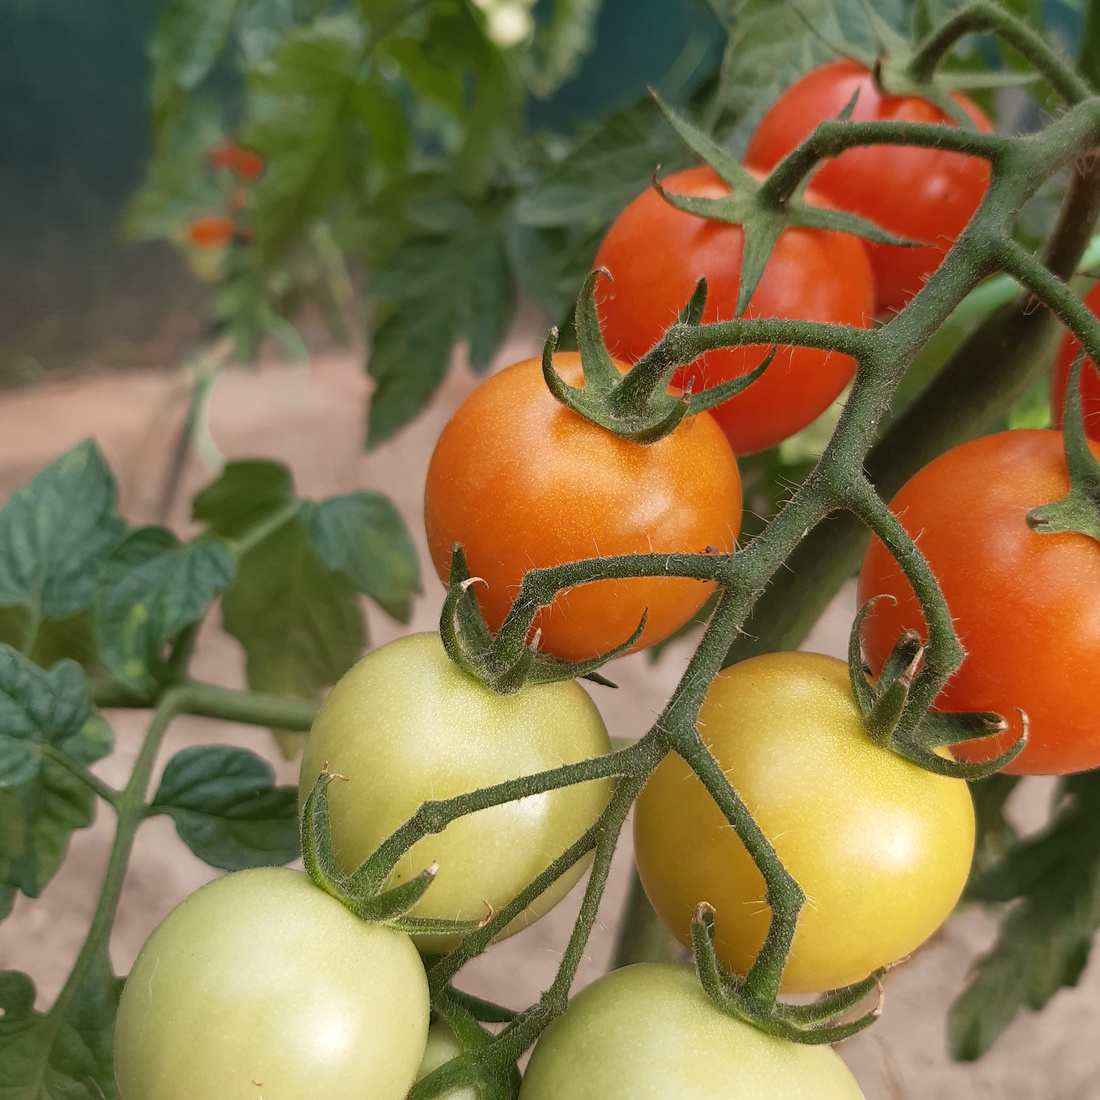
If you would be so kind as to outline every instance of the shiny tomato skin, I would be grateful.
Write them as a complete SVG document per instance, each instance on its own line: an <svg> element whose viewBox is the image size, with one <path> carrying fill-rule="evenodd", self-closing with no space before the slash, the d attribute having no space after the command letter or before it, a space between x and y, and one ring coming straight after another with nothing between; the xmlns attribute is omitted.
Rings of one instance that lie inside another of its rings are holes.
<svg viewBox="0 0 1100 1100"><path fill-rule="evenodd" d="M337 683L321 708L304 748L299 792L303 804L323 766L347 778L328 785L330 818L335 855L348 874L427 800L448 798L512 779L606 754L611 749L603 722L592 699L575 681L529 686L507 697L495 694L459 669L447 656L436 632L403 636L368 654ZM424 837L403 856L391 876L392 886L408 880L436 861L437 876L411 915L443 919L478 920L507 904L597 820L611 794L611 781L593 781L502 804L459 818L440 833ZM505 934L516 933L552 908L581 876L588 864L582 859L509 924ZM460 939L450 934L417 934L415 943L426 952L449 951Z"/></svg>
<svg viewBox="0 0 1100 1100"><path fill-rule="evenodd" d="M1021 733L1020 707L1029 717L1029 744L1005 770L1017 774L1065 774L1100 766L1100 717L1095 706L1100 689L1100 543L1077 533L1041 534L1028 528L1025 517L1030 508L1062 498L1069 488L1061 433L1050 430L1015 430L983 437L950 450L923 468L900 490L890 506L918 544L938 579L967 657L939 696L936 706L947 711L993 711L1009 720L1008 733L956 746L952 752L967 760L987 760L1008 747ZM910 586L877 538L867 550L858 582L860 602L885 593L898 601L879 600L865 622L863 638L867 659L877 673L902 630L910 628L926 633L923 616ZM1093 453L1100 457L1100 443L1091 444Z"/></svg>
<svg viewBox="0 0 1100 1100"><path fill-rule="evenodd" d="M1080 343L1068 332L1060 345L1052 376L1051 408L1054 425L1059 428L1062 424L1065 396L1069 373L1073 360L1080 350ZM1086 358L1081 371L1081 391L1084 420L1087 435L1094 440L1100 440L1100 376L1090 359ZM1100 316L1100 281L1099 281L1083 299L1095 315Z"/></svg>
<svg viewBox="0 0 1100 1100"><path fill-rule="evenodd" d="M611 354L633 363L657 342L690 298L700 277L708 279L708 297L703 322L732 319L740 282L743 231L740 226L704 219L672 208L652 187L632 201L613 224L597 255L594 266L608 269L613 280L598 283L597 298L604 337ZM745 315L819 321L865 327L873 312L873 280L863 243L848 234L789 228L778 240ZM849 357L806 348L783 348L765 374L746 391L712 410L737 455L768 449L806 426L828 407L852 377L855 362ZM692 379L694 391L747 373L764 360L768 347L750 347L710 352L675 377L678 386ZM710 168L700 167L675 174L662 181L666 192L720 198L730 191Z"/></svg>
<svg viewBox="0 0 1100 1100"><path fill-rule="evenodd" d="M563 407L547 390L538 358L519 362L488 379L466 400L443 431L429 465L425 496L425 521L430 552L440 578L447 583L453 543L463 544L471 574L488 582L474 590L491 629L500 627L528 570L596 557L631 553L732 551L741 525L741 492L736 463L721 430L706 412L685 420L672 434L648 446L625 441ZM703 605L713 586L689 578L604 580L566 591L536 618L542 651L567 659L586 659L606 653L629 638L648 609L647 627L634 648L641 649L673 633ZM583 384L578 354L558 352L554 363L567 384Z"/></svg>
<svg viewBox="0 0 1100 1100"><path fill-rule="evenodd" d="M770 653L725 668L712 683L698 717L699 733L806 896L782 982L784 992L808 993L851 984L913 952L948 916L967 881L974 845L974 813L966 784L921 770L871 742L864 731L844 661L811 653ZM762 875L710 796L679 755L669 754L652 775L635 807L635 853L642 884L659 917L680 941L689 945L691 915L700 900L715 906L716 949L723 964L732 972L746 974L764 940L770 920Z"/></svg>
<svg viewBox="0 0 1100 1100"><path fill-rule="evenodd" d="M120 1100L227 1100L261 1096L268 1100L403 1100L416 1075L425 1048L429 1018L428 988L423 966L410 938L402 932L363 922L297 872L279 867L240 871L208 883L179 904L154 931L137 958L120 1000L115 1036L115 1068Z"/></svg>
<svg viewBox="0 0 1100 1100"><path fill-rule="evenodd" d="M707 997L690 965L636 964L612 971L577 994L566 1011L540 1036L523 1079L518 1100L863 1100L863 1095L847 1067L829 1047L797 1044L774 1038L720 1011Z"/></svg>
<svg viewBox="0 0 1100 1100"><path fill-rule="evenodd" d="M989 183L989 166L985 160L933 149L884 145L855 148L823 163L813 177L813 190L828 204L870 220L898 237L925 242L927 247L907 248L871 243L867 245L876 285L876 311L880 314L898 311L916 294L975 212ZM883 95L870 72L853 60L840 60L814 69L785 91L762 118L745 153L745 167L766 173L811 134L819 122L838 117L858 88L859 96L851 117L855 121L900 121L955 125L948 115L921 97ZM989 118L965 95L954 96L981 132L993 130Z"/></svg>

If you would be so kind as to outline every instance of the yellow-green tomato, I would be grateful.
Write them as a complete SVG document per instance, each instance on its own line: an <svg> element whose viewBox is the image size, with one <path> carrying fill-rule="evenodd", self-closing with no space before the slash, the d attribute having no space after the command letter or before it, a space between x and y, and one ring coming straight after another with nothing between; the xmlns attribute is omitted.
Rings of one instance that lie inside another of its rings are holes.
<svg viewBox="0 0 1100 1100"><path fill-rule="evenodd" d="M417 1082L453 1058L463 1053L463 1047L449 1026L441 1021L436 1021L429 1029L427 1043L421 1064L416 1077ZM464 1085L452 1089L440 1095L438 1100L480 1100L477 1089L472 1085Z"/></svg>
<svg viewBox="0 0 1100 1100"><path fill-rule="evenodd" d="M530 686L511 696L498 696L463 672L447 656L437 633L421 633L398 639L367 655L339 681L320 710L305 746L299 797L303 803L324 765L348 779L328 785L333 848L343 869L350 872L427 800L449 798L497 783L606 754L610 747L604 724L588 694L575 682ZM438 862L438 874L411 915L450 920L478 920L507 904L595 822L610 797L611 782L602 780L562 788L482 810L454 821L441 833L423 838L403 857L390 878L395 886ZM584 872L584 860L565 874L509 925L506 934L518 931L556 904ZM458 941L453 935L420 935L416 943L426 951L448 950Z"/></svg>
<svg viewBox="0 0 1100 1100"><path fill-rule="evenodd" d="M812 992L850 984L914 951L951 912L966 882L974 847L974 813L966 782L930 774L876 745L865 734L844 661L814 653L774 653L746 660L719 673L710 687L697 721L700 735L806 897L783 978L784 992ZM705 900L715 907L716 949L724 967L746 974L764 940L770 921L763 878L723 814L681 758L671 755L656 770L638 800L635 816L635 847L639 873L648 896L667 927L685 944L690 944L690 922L696 903Z"/></svg>
<svg viewBox="0 0 1100 1100"><path fill-rule="evenodd" d="M523 1079L519 1100L863 1100L863 1095L847 1067L829 1047L800 1045L771 1037L723 1013L707 998L691 966L675 964L638 964L611 972L579 993L562 1016L550 1025L539 1039Z"/></svg>
<svg viewBox="0 0 1100 1100"><path fill-rule="evenodd" d="M403 1100L414 1080L425 1048L429 1016L427 981L416 947L405 933L361 921L295 870L269 868L240 871L203 886L177 906L148 938L129 976L119 1006L115 1038L115 1071L121 1100Z"/></svg>

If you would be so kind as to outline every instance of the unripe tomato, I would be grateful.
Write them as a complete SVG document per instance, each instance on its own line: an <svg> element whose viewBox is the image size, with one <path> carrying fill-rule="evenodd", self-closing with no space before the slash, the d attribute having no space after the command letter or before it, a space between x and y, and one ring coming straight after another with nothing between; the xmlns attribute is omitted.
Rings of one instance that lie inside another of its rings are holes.
<svg viewBox="0 0 1100 1100"><path fill-rule="evenodd" d="M460 407L440 437L429 466L425 496L425 520L430 551L439 576L447 583L453 543L463 544L471 574L488 582L475 591L489 627L499 629L528 570L597 557L635 553L701 552L709 548L733 551L741 520L740 481L731 449L714 420L706 412L687 419L670 435L649 446L626 441L589 422L560 404L546 388L539 359L528 359L489 378ZM649 646L679 629L702 605L714 586L688 578L647 578L597 581L563 593L535 619L544 652L577 661L603 654L629 639L646 611L647 627L634 648ZM584 381L577 353L558 353L553 362L564 380L575 387Z"/></svg>
<svg viewBox="0 0 1100 1100"><path fill-rule="evenodd" d="M461 1044L449 1026L440 1020L430 1025L425 1051L415 1080L419 1081L444 1064L464 1052ZM482 1100L473 1084L452 1088L442 1095L441 1100Z"/></svg>
<svg viewBox="0 0 1100 1100"><path fill-rule="evenodd" d="M1054 423L1057 428L1062 426L1066 389L1071 366L1082 345L1068 332L1060 345L1052 376L1051 409ZM1086 435L1095 440L1100 440L1100 377L1090 358L1086 358L1081 371L1081 395ZM1100 282L1099 281L1083 299L1095 315L1100 316Z"/></svg>
<svg viewBox="0 0 1100 1100"><path fill-rule="evenodd" d="M405 933L363 922L295 870L266 868L236 872L198 889L171 912L147 940L129 976L119 1006L115 1036L115 1068L120 1100L234 1100L244 1097L287 1100L402 1100L413 1082L425 1048L429 1014L428 985L418 953Z"/></svg>
<svg viewBox="0 0 1100 1100"><path fill-rule="evenodd" d="M974 814L966 783L925 772L872 742L865 733L845 662L813 653L774 653L751 658L722 671L712 683L698 717L699 734L806 896L781 986L788 993L813 992L851 984L914 951L950 913L967 880L974 846ZM637 867L648 897L670 931L687 946L694 907L703 900L715 907L716 949L724 967L747 974L771 923L763 877L712 798L681 757L671 753L654 772L636 805L634 830Z"/></svg>
<svg viewBox="0 0 1100 1100"><path fill-rule="evenodd" d="M657 342L690 298L700 277L708 278L708 294L703 322L732 319L740 283L743 232L740 226L701 218L675 209L651 188L632 201L615 221L600 248L594 266L607 268L613 281L601 281L596 292L604 338L611 353L633 363ZM863 243L848 234L796 228L786 230L778 240L745 315L816 321L867 327L873 311L874 284ZM763 376L742 393L711 410L737 454L747 454L773 446L808 425L829 406L852 377L855 364L850 357L808 348L783 348ZM676 375L677 386L692 381L693 392L750 372L764 360L768 347L747 347L710 352ZM662 182L668 193L712 197L728 195L730 189L707 166L676 173Z"/></svg>
<svg viewBox="0 0 1100 1100"><path fill-rule="evenodd" d="M671 964L639 964L615 970L581 991L540 1037L523 1079L519 1100L863 1100L863 1095L847 1067L829 1047L797 1044L774 1038L720 1011L707 997L691 966Z"/></svg>
<svg viewBox="0 0 1100 1100"><path fill-rule="evenodd" d="M866 218L897 236L926 243L928 247L908 248L868 242L867 247L875 277L876 309L880 314L900 310L918 291L975 212L989 183L989 166L986 160L934 149L886 145L871 145L851 149L823 163L813 176L813 190L832 206ZM948 115L928 101L916 96L886 96L869 70L847 58L814 69L785 91L762 118L745 153L745 166L766 173L811 134L819 122L838 117L858 88L859 95L851 116L854 121L900 121L955 125ZM963 94L952 93L980 131L990 132L993 126L979 107Z"/></svg>
<svg viewBox="0 0 1100 1100"><path fill-rule="evenodd" d="M920 470L899 492L890 506L917 543L939 582L967 657L936 700L939 708L950 711L992 711L1009 720L1009 731L1001 736L957 745L953 751L966 760L987 760L1008 748L1023 731L1017 707L1029 715L1029 743L1005 771L1021 774L1062 774L1100 767L1100 716L1095 703L1100 692L1100 542L1080 533L1043 534L1030 529L1025 519L1029 509L1063 498L1069 486L1061 433L1049 430L1015 430L979 438L948 451ZM859 600L885 594L897 601L879 600L863 626L868 661L876 672L905 628L927 633L919 603L896 563L877 539L870 544L860 573ZM1091 449L1100 459L1100 442Z"/></svg>
<svg viewBox="0 0 1100 1100"><path fill-rule="evenodd" d="M320 710L304 749L299 797L303 804L324 765L347 779L328 786L332 836L336 855L344 871L351 872L428 799L445 799L511 779L606 754L610 747L604 724L589 696L575 681L528 687L513 695L499 696L464 673L447 656L437 633L404 636L368 654L337 683ZM392 886L406 881L437 861L439 874L411 914L450 920L479 920L508 903L595 822L610 797L611 781L596 781L555 790L477 812L452 822L442 833L424 838L405 854L391 876ZM581 876L587 864L582 860L561 877L506 929L506 935L519 931L554 906ZM423 950L447 951L459 942L454 935L417 935Z"/></svg>
<svg viewBox="0 0 1100 1100"><path fill-rule="evenodd" d="M187 238L190 244L198 248L209 249L222 248L232 240L234 232L234 226L231 218L225 215L207 214L191 220L187 226Z"/></svg>

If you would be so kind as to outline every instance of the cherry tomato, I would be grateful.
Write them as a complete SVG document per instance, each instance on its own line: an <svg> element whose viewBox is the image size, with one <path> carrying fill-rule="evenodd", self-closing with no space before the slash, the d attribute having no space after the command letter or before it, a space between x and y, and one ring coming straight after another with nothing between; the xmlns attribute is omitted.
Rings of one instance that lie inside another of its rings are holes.
<svg viewBox="0 0 1100 1100"><path fill-rule="evenodd" d="M638 964L613 971L581 991L539 1039L523 1079L519 1100L798 1100L863 1100L863 1095L847 1067L829 1047L796 1044L771 1037L721 1011L708 999L691 966L672 964Z"/></svg>
<svg viewBox="0 0 1100 1100"><path fill-rule="evenodd" d="M873 743L865 734L845 662L814 653L772 653L743 661L720 672L711 685L698 718L699 733L806 896L781 986L788 993L812 992L851 984L914 951L950 913L967 879L974 846L974 814L966 783L925 772ZM710 795L679 756L670 755L656 769L635 806L636 863L647 895L669 930L687 945L694 906L705 900L715 907L716 950L730 971L747 974L771 923L763 877Z"/></svg>
<svg viewBox="0 0 1100 1100"><path fill-rule="evenodd" d="M207 152L207 157L210 167L215 170L233 168L236 162L239 150L235 142L227 142L210 148Z"/></svg>
<svg viewBox="0 0 1100 1100"><path fill-rule="evenodd" d="M194 247L205 249L215 249L224 247L232 240L234 233L234 225L231 218L225 215L208 214L197 217L187 224L187 239Z"/></svg>
<svg viewBox="0 0 1100 1100"><path fill-rule="evenodd" d="M528 570L596 557L642 552L701 552L709 548L732 551L741 522L740 476L728 444L713 419L705 412L682 422L672 434L649 446L625 441L563 407L547 390L538 358L517 363L487 380L465 401L444 430L430 462L425 493L425 520L431 556L441 579L447 581L453 543L463 544L471 573L488 582L476 592L487 621L493 630L499 628ZM687 578L603 580L563 593L537 617L543 651L568 659L586 659L605 653L629 639L647 610L647 626L634 648L649 646L677 630L702 606L713 586ZM565 382L576 386L584 381L577 353L558 353L554 362Z"/></svg>
<svg viewBox="0 0 1100 1100"><path fill-rule="evenodd" d="M1068 332L1061 344L1052 375L1051 407L1054 424L1057 428L1062 425L1066 388L1072 362L1080 350L1080 343ZM1081 393L1086 433L1091 439L1100 440L1100 376L1090 360L1086 358L1081 373ZM1099 281L1083 299L1095 315L1100 316L1100 282Z"/></svg>
<svg viewBox="0 0 1100 1100"><path fill-rule="evenodd" d="M255 182L262 174L264 170L264 162L262 157L255 152L238 147L233 167L239 179L246 183Z"/></svg>
<svg viewBox="0 0 1100 1100"><path fill-rule="evenodd" d="M870 220L894 235L927 243L927 247L907 248L869 243L867 247L875 277L877 312L897 312L916 294L975 212L989 183L989 167L987 161L950 152L914 147L874 145L848 150L838 158L826 161L813 176L813 189L827 203ZM838 116L858 89L859 95L851 117L855 121L891 120L955 125L948 115L920 96L885 96L868 70L852 60L841 60L814 69L784 92L761 120L746 151L745 162L748 167L766 173L813 132L818 123ZM992 125L981 109L963 94L953 95L981 132L991 132Z"/></svg>
<svg viewBox="0 0 1100 1100"><path fill-rule="evenodd" d="M708 279L708 297L703 322L732 318L740 282L743 231L740 226L709 220L678 211L651 189L634 199L611 226L594 263L609 270L613 281L600 281L597 294L604 338L611 353L632 363L642 356L677 318L702 276ZM873 312L873 280L863 243L848 234L789 228L778 240L745 316L811 320L865 327ZM849 357L806 348L785 348L751 388L711 410L738 455L767 449L805 427L829 406L852 377L855 362ZM765 359L768 347L749 347L711 352L676 375L676 384L683 387L692 379L693 392L747 373ZM674 174L663 182L669 193L710 197L728 195L729 189L710 168L701 167Z"/></svg>
<svg viewBox="0 0 1100 1100"><path fill-rule="evenodd" d="M436 1021L429 1028L426 1048L415 1080L420 1080L447 1062L463 1053L464 1049L452 1030L444 1021ZM448 1090L440 1100L482 1100L475 1085L465 1085Z"/></svg>
<svg viewBox="0 0 1100 1100"><path fill-rule="evenodd" d="M276 1100L403 1100L418 1071L427 1038L429 1010L427 982L417 951L405 933L361 921L295 870L266 868L236 872L202 887L177 906L154 931L137 958L120 1000L115 1037L115 1068L120 1100L231 1100L242 1096Z"/></svg>
<svg viewBox="0 0 1100 1100"><path fill-rule="evenodd" d="M1021 733L1020 707L1029 717L1028 746L1005 770L1019 774L1064 774L1100 766L1100 719L1095 706L1100 687L1100 543L1076 533L1042 534L1029 529L1025 517L1030 508L1062 498L1069 488L1061 433L1049 430L1017 430L984 437L952 449L923 468L899 491L891 506L918 545L938 579L967 656L936 702L948 711L992 711L1005 717L1011 726L1005 735L958 745L953 751L964 759L988 760L1008 747ZM898 602L878 601L864 625L864 642L869 663L877 672L903 629L927 631L913 590L877 538L869 547L860 573L859 600L886 593ZM1100 444L1092 443L1093 453L1100 457Z"/></svg>
<svg viewBox="0 0 1100 1100"><path fill-rule="evenodd" d="M338 860L349 873L427 800L451 797L511 779L608 753L610 747L604 724L589 696L575 681L528 687L513 695L499 696L463 672L447 657L437 633L402 636L366 656L338 682L323 705L307 741L302 762L300 799L303 803L324 765L348 779L328 786L333 843ZM564 788L483 810L452 822L441 834L427 836L406 853L391 876L395 886L438 862L438 875L412 913L427 918L478 920L508 903L595 822L610 796L610 782L599 781ZM554 906L580 877L587 865L582 861L560 878L507 928L506 935L519 931ZM459 942L454 935L432 934L415 938L423 950L447 951Z"/></svg>

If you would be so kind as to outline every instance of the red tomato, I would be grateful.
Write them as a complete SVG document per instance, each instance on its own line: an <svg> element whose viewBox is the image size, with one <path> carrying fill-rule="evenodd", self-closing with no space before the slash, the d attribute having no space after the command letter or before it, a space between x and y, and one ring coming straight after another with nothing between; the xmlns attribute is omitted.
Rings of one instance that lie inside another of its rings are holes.
<svg viewBox="0 0 1100 1100"><path fill-rule="evenodd" d="M954 448L921 469L900 491L890 506L916 541L939 581L967 656L937 700L937 706L948 711L993 711L1006 717L1011 728L1005 735L957 745L952 752L966 760L988 760L1008 747L1022 731L1018 707L1030 717L1029 744L1005 771L1021 774L1066 774L1100 766L1100 716L1095 703L1100 691L1100 542L1077 533L1041 534L1029 529L1025 517L1030 508L1062 498L1069 488L1061 433L1049 430L1016 430L983 437ZM913 591L882 544L874 538L865 556L859 580L859 601L886 593L898 602L879 601L864 624L865 651L876 673L903 630L910 628L926 633L923 617ZM1092 450L1100 458L1100 444L1093 443Z"/></svg>
<svg viewBox="0 0 1100 1100"><path fill-rule="evenodd" d="M1067 333L1060 347L1052 375L1051 403L1053 419L1056 426L1061 428L1067 382L1072 362L1080 350L1080 344L1071 334ZM1095 440L1100 440L1100 375L1092 364L1092 359L1086 359L1081 374L1081 389L1086 435ZM1099 281L1083 299L1095 315L1100 316L1100 282Z"/></svg>
<svg viewBox="0 0 1100 1100"><path fill-rule="evenodd" d="M190 243L199 248L221 248L232 240L234 233L234 226L231 218L225 215L207 214L194 219L187 224L187 235Z"/></svg>
<svg viewBox="0 0 1100 1100"><path fill-rule="evenodd" d="M813 190L831 205L871 220L885 230L908 239L926 242L929 247L907 248L867 243L876 283L876 308L879 314L900 310L918 291L975 212L989 183L989 165L982 159L932 149L882 145L852 149L823 164L813 177ZM919 96L885 96L868 70L852 60L841 60L814 69L783 93L762 119L746 151L746 167L767 173L811 133L819 122L838 116L858 88L860 94L851 117L856 121L893 120L956 125L944 112ZM977 105L960 93L954 96L981 131L991 132L992 124Z"/></svg>
<svg viewBox="0 0 1100 1100"><path fill-rule="evenodd" d="M708 296L703 322L731 319L739 288L743 234L740 226L704 219L677 210L651 188L630 203L611 227L594 263L609 270L614 281L600 281L597 294L604 337L611 353L633 363L658 341L689 299L700 276L708 279ZM790 228L779 238L745 316L812 320L866 327L873 310L873 282L864 246L847 234ZM786 348L752 387L711 411L739 455L769 448L806 426L829 406L853 375L854 363L850 357L804 348ZM768 347L749 347L710 352L675 377L679 387L693 379L693 392L749 372L765 358ZM730 191L709 167L700 167L672 175L663 184L669 193L721 197Z"/></svg>
<svg viewBox="0 0 1100 1100"><path fill-rule="evenodd" d="M255 181L262 175L264 168L264 162L262 157L253 151L237 147L236 156L233 166L237 175L243 182L250 183Z"/></svg>
<svg viewBox="0 0 1100 1100"><path fill-rule="evenodd" d="M207 158L211 168L216 170L233 167L236 162L239 147L231 141L208 149Z"/></svg>
<svg viewBox="0 0 1100 1100"><path fill-rule="evenodd" d="M430 552L439 576L447 583L453 543L463 543L471 574L488 582L475 590L490 628L499 628L528 570L596 557L641 552L700 552L710 547L731 552L741 524L741 491L736 464L724 435L706 412L684 420L672 434L649 446L626 441L565 408L547 391L539 359L528 359L489 378L464 402L442 433L429 465L425 496L425 521ZM634 648L649 646L677 630L702 606L713 586L681 577L597 581L565 592L534 621L542 631L540 648L558 657L579 660L604 654L630 637L648 608L647 627ZM553 361L564 381L574 386L583 382L578 354L558 353Z"/></svg>

